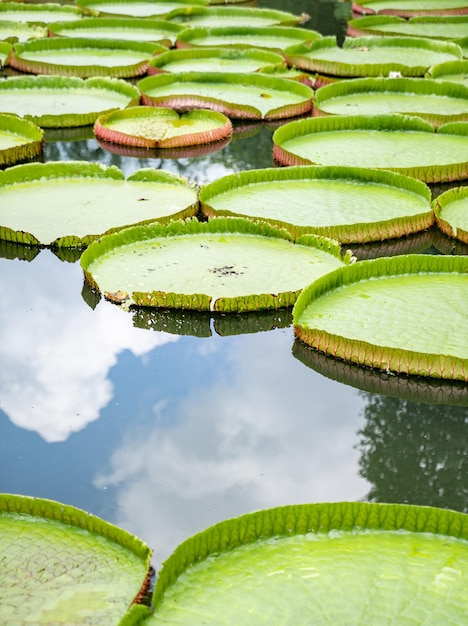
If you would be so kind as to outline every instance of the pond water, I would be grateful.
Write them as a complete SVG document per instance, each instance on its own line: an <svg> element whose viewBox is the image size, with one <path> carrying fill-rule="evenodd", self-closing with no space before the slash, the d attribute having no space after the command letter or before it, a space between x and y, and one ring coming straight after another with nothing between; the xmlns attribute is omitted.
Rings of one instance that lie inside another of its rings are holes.
<svg viewBox="0 0 468 626"><path fill-rule="evenodd" d="M85 509L138 535L154 549L154 564L158 566L184 538L218 521L263 508L294 503L362 500L433 505L468 512L468 394L466 388L380 375L317 356L294 341L290 311L256 317L175 315L162 312L134 315L96 297L84 286L82 270L75 258L60 258L49 251L2 245L0 263L0 491L54 499ZM145 166L168 170L202 184L237 171L272 166L272 125L254 125L238 128L232 141L216 152L203 151L197 155L151 153L150 157L117 155L99 146L89 128L67 133L48 132L44 161L78 159L117 165L128 175ZM258 5L312 14L309 27L342 37L342 8L327 2L268 1ZM363 256L436 250L431 233L387 247L362 249Z"/></svg>

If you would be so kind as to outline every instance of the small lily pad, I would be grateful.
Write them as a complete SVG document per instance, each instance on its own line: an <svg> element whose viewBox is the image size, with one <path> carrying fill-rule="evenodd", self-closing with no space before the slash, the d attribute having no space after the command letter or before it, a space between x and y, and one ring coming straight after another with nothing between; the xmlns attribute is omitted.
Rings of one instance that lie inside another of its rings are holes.
<svg viewBox="0 0 468 626"><path fill-rule="evenodd" d="M355 13L362 14L370 14L395 15L406 18L417 16L434 15L464 15L468 14L468 3L464 0L359 0L353 3L352 8Z"/></svg>
<svg viewBox="0 0 468 626"><path fill-rule="evenodd" d="M24 161L30 160L38 156L42 153L44 137L44 131L31 122L24 120L12 115L0 114L0 166L7 166Z"/></svg>
<svg viewBox="0 0 468 626"><path fill-rule="evenodd" d="M119 15L133 17L156 17L162 19L166 17L169 13L177 9L192 6L208 6L208 0L75 0L77 5L85 10L90 10L95 12L100 16L106 16Z"/></svg>
<svg viewBox="0 0 468 626"><path fill-rule="evenodd" d="M372 36L413 36L449 40L457 39L465 36L468 31L468 16L435 16L415 17L408 19L396 16L375 15L351 19L348 23L348 35L353 37Z"/></svg>
<svg viewBox="0 0 468 626"><path fill-rule="evenodd" d="M318 350L344 360L385 371L428 377L468 381L468 336L464 331L468 301L468 258L431 255L407 255L360 262L348 267L337 270L315 281L301 293L294 310L294 332L300 340Z"/></svg>
<svg viewBox="0 0 468 626"><path fill-rule="evenodd" d="M456 187L439 195L433 202L437 223L440 229L449 236L457 239L468 245L468 187Z"/></svg>
<svg viewBox="0 0 468 626"><path fill-rule="evenodd" d="M388 172L368 169L339 167L298 167L251 170L224 177L204 186L200 192L201 211L209 217L235 215L257 220L264 220L287 229L295 238L306 233L313 233L336 239L342 243L361 242L394 238L429 228L435 222L430 202L430 192L426 185L411 178Z"/></svg>
<svg viewBox="0 0 468 626"><path fill-rule="evenodd" d="M468 86L452 84L435 80L412 78L364 78L350 81L341 81L318 90L314 105L314 115L372 115L396 112L417 116L426 120L432 125L438 127L447 122L468 121Z"/></svg>
<svg viewBox="0 0 468 626"><path fill-rule="evenodd" d="M231 118L256 119L277 119L298 116L311 110L314 93L311 87L286 79L257 74L213 72L209 73L195 72L185 72L180 74L165 73L144 78L137 85L142 94L142 103L147 105L172 108L179 111L184 111L196 108L210 108L221 112Z"/></svg>
<svg viewBox="0 0 468 626"><path fill-rule="evenodd" d="M0 238L31 245L43 245L57 247L84 247L105 233L111 233L130 225L157 222L162 223L195 215L198 209L197 191L187 181L167 172L150 169L140 170L125 180L124 174L116 167L105 167L98 164L78 161L28 164L11 168L0 173Z"/></svg>
<svg viewBox="0 0 468 626"><path fill-rule="evenodd" d="M287 26L295 26L304 23L308 17L298 15L285 11L262 8L229 7L221 6L199 7L198 6L182 9L178 9L170 13L166 18L168 21L183 25L186 27L219 27L232 26L237 27L248 26L265 27L278 25Z"/></svg>
<svg viewBox="0 0 468 626"><path fill-rule="evenodd" d="M360 77L387 76L392 72L397 72L402 76L424 76L430 66L442 62L462 59L462 52L459 46L452 42L406 37L375 37L347 38L342 47L338 46L335 37L324 37L319 40L287 48L284 53L288 65L313 72L342 77Z"/></svg>
<svg viewBox="0 0 468 626"><path fill-rule="evenodd" d="M293 304L302 288L314 278L343 265L349 257L342 257L338 243L328 239L306 236L295 244L287 232L264 224L256 224L239 218L218 218L205 222L192 221L171 223L166 226L155 225L131 228L93 243L82 255L81 262L87 282L111 301L131 305L231 312L239 312L283 308Z"/></svg>
<svg viewBox="0 0 468 626"><path fill-rule="evenodd" d="M93 76L109 76L123 78L129 78L145 74L149 62L153 55L166 50L164 46L155 43L118 40L103 40L80 38L64 38L60 37L34 40L29 42L14 45L13 50L9 58L9 65L21 71L36 74L49 74L81 77L86 78Z"/></svg>
<svg viewBox="0 0 468 626"><path fill-rule="evenodd" d="M76 77L42 76L19 76L0 81L0 112L13 113L26 118L44 128L73 127L93 124L100 114L138 104L140 100L140 91L122 80L102 77L83 79Z"/></svg>
<svg viewBox="0 0 468 626"><path fill-rule="evenodd" d="M381 169L388 169L418 178L426 183L447 182L468 178L468 122L456 122L445 124L436 131L429 123L419 118L397 114L368 116L331 116L311 118L289 122L276 130L273 136L274 148L273 153L275 160L284 165L303 165L307 164L359 166Z"/></svg>
<svg viewBox="0 0 468 626"><path fill-rule="evenodd" d="M95 136L105 141L138 147L153 148L170 148L208 143L218 141L230 136L232 132L232 123L226 116L216 111L206 110L194 110L180 115L173 109L138 106L115 112L99 117L94 126Z"/></svg>
<svg viewBox="0 0 468 626"><path fill-rule="evenodd" d="M5 624L79 624L92 626L99 623L116 624L123 618L133 601L142 597L149 585L150 549L136 537L121 529L81 510L54 501L0 493L0 548L2 555L2 566L0 574L0 623Z"/></svg>
<svg viewBox="0 0 468 626"><path fill-rule="evenodd" d="M2 20L0 23L0 41L5 40L16 42L22 42L38 38L46 38L48 35L48 30L45 25L24 23L14 21Z"/></svg>

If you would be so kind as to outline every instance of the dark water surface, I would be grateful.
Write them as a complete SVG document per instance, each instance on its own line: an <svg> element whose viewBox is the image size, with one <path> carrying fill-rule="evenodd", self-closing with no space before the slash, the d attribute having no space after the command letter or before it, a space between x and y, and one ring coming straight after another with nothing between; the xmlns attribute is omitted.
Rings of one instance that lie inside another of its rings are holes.
<svg viewBox="0 0 468 626"><path fill-rule="evenodd" d="M98 301L84 286L80 265L72 259L62 260L50 252L2 246L0 264L0 491L55 499L90 511L137 534L154 549L156 566L188 535L223 519L266 507L294 503L353 500L423 504L468 511L468 396L466 387L441 386L397 377L384 377L323 358L294 342L289 312L248 318L128 313L105 301ZM69 133L48 133L44 161L78 159L118 165L127 175L145 166L168 170L202 184L236 171L272 166L272 126L252 125L238 130L233 140L220 151L195 156L151 154L151 158L115 154L97 145L90 128ZM342 11L329 2L284 2L271 0L258 5L312 15L309 26L326 34L343 34ZM433 236L426 234L388 248L363 250L362 255L434 250Z"/></svg>

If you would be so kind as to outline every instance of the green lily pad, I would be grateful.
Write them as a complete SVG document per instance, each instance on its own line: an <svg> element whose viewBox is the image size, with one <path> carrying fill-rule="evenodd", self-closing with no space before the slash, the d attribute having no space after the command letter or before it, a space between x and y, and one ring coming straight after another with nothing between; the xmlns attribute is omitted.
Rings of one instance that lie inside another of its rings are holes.
<svg viewBox="0 0 468 626"><path fill-rule="evenodd" d="M42 245L64 247L83 247L103 234L117 231L129 225L154 222L164 223L177 219L193 216L198 210L197 191L183 179L164 171L149 169L140 170L126 180L122 171L115 167L105 167L98 164L78 161L28 164L11 168L0 173L0 238L32 245Z"/></svg>
<svg viewBox="0 0 468 626"><path fill-rule="evenodd" d="M79 21L67 22L60 22L50 25L49 30L52 35L63 37L81 37L89 39L118 39L126 41L137 41L157 43L169 48L174 45L178 34L184 28L163 20L145 18L125 17L101 18L85 18Z"/></svg>
<svg viewBox="0 0 468 626"><path fill-rule="evenodd" d="M440 195L433 201L433 205L438 226L445 233L449 236L457 239L468 245L468 187L456 187L445 192Z"/></svg>
<svg viewBox="0 0 468 626"><path fill-rule="evenodd" d="M353 166L357 164L363 167L393 170L430 183L447 182L468 178L468 122L456 122L443 125L436 132L430 124L419 118L397 114L377 116L331 116L305 119L290 122L277 129L273 136L274 148L273 153L275 160L284 165L304 165L308 164Z"/></svg>
<svg viewBox="0 0 468 626"><path fill-rule="evenodd" d="M48 28L39 24L32 24L6 20L2 20L0 23L0 41L5 41L5 40L22 42L38 38L46 38L48 35Z"/></svg>
<svg viewBox="0 0 468 626"><path fill-rule="evenodd" d="M317 92L314 107L314 115L372 115L396 112L417 116L426 120L432 125L438 127L447 122L468 121L468 86L454 84L427 79L423 80L416 78L364 78L350 81L341 81L322 88Z"/></svg>
<svg viewBox="0 0 468 626"><path fill-rule="evenodd" d="M223 140L232 134L232 122L224 115L216 111L206 110L194 110L180 115L173 109L138 106L115 112L99 117L94 126L95 136L105 141L139 147L152 148L170 148L202 144Z"/></svg>
<svg viewBox="0 0 468 626"><path fill-rule="evenodd" d="M299 166L299 167L251 170L224 177L203 187L200 192L201 211L209 217L232 215L267 221L287 229L294 238L307 233L313 233L336 239L342 243L361 242L394 238L429 228L435 222L430 202L431 194L426 185L411 178L385 171L355 168Z"/></svg>
<svg viewBox="0 0 468 626"><path fill-rule="evenodd" d="M416 16L435 15L464 15L468 14L468 3L464 0L359 0L358 2L354 2L352 8L355 13L362 14L371 14L396 15L402 17L408 18Z"/></svg>
<svg viewBox="0 0 468 626"><path fill-rule="evenodd" d="M143 607L136 607L125 625L203 624L207 625L276 624L291 626L308 623L359 626L366 624L462 624L466 615L466 573L468 569L468 515L430 507L404 505L340 502L334 503L293 505L260 511L222 522L195 535L182 543L164 564L157 580L153 599L154 613Z"/></svg>
<svg viewBox="0 0 468 626"><path fill-rule="evenodd" d="M266 66L284 64L284 58L279 54L270 51L257 49L215 48L191 48L189 49L177 49L164 52L151 59L148 68L148 74L151 75L163 72L180 73L192 71L199 72L214 72L233 73L254 72Z"/></svg>
<svg viewBox="0 0 468 626"><path fill-rule="evenodd" d="M12 49L12 45L10 43L6 42L1 42L0 40L0 67L4 67L10 54Z"/></svg>
<svg viewBox="0 0 468 626"><path fill-rule="evenodd" d="M298 338L315 349L345 360L386 371L429 377L468 381L468 336L463 332L468 304L468 258L426 255L407 255L360 262L346 268L341 268L317 280L304 290L298 299L294 311L294 330Z"/></svg>
<svg viewBox="0 0 468 626"><path fill-rule="evenodd" d="M12 115L0 114L0 166L8 166L20 162L30 160L38 156L42 153L44 137L44 131L31 122L24 120Z"/></svg>
<svg viewBox="0 0 468 626"><path fill-rule="evenodd" d="M96 13L100 16L106 16L119 15L131 17L151 17L164 18L171 12L179 8L194 6L208 6L208 0L75 0L75 4L85 10L90 10Z"/></svg>
<svg viewBox="0 0 468 626"><path fill-rule="evenodd" d="M47 25L57 21L77 20L83 16L83 11L77 7L57 4L59 3L49 3L37 4L18 2L9 2L8 1L0 3L0 20L5 21L41 23Z"/></svg>
<svg viewBox="0 0 468 626"><path fill-rule="evenodd" d="M275 119L298 116L311 111L314 92L310 87L290 80L257 74L211 72L213 73L193 72L186 72L179 74L165 73L144 78L137 85L142 95L142 103L151 106L167 107L183 111L195 108L210 108L221 112L231 118L256 119Z"/></svg>
<svg viewBox="0 0 468 626"><path fill-rule="evenodd" d="M351 19L348 23L348 35L354 37L371 36L375 35L382 36L412 36L450 40L457 39L465 36L468 31L468 16L431 16L415 17L408 19L396 16L375 15Z"/></svg>
<svg viewBox="0 0 468 626"><path fill-rule="evenodd" d="M290 12L265 8L224 7L198 7L196 6L183 9L178 9L170 13L166 18L168 21L183 25L190 27L215 27L232 26L237 27L248 26L265 27L278 25L289 26L293 26L301 24L306 21L306 16L295 15Z"/></svg>
<svg viewBox="0 0 468 626"><path fill-rule="evenodd" d="M0 545L2 556L2 566L0 574L0 623L5 624L81 624L86 625L105 624L117 624L135 599L139 599L148 586L150 550L142 541L125 531L79 509L53 501L0 493Z"/></svg>
<svg viewBox="0 0 468 626"><path fill-rule="evenodd" d="M329 239L307 236L293 243L287 232L264 224L256 224L239 218L219 218L206 222L190 221L133 228L101 238L100 242L95 242L82 254L81 263L87 282L111 301L133 305L231 312L239 312L283 308L293 304L302 288L314 278L343 265L349 257L342 258L338 243Z"/></svg>
<svg viewBox="0 0 468 626"><path fill-rule="evenodd" d="M466 37L454 40L455 43L461 48L463 55L463 59L468 59L468 36Z"/></svg>
<svg viewBox="0 0 468 626"><path fill-rule="evenodd" d="M76 77L40 76L19 76L0 81L0 112L14 113L30 120L42 127L50 128L92 125L100 114L138 104L140 100L140 92L133 86L119 79L95 77L86 80Z"/></svg>
<svg viewBox="0 0 468 626"><path fill-rule="evenodd" d="M428 76L434 79L459 83L468 86L468 60L463 60L461 61L448 62L432 66L428 72Z"/></svg>
<svg viewBox="0 0 468 626"><path fill-rule="evenodd" d="M188 28L179 35L176 43L177 47L197 47L201 46L218 47L232 46L239 47L251 47L267 49L280 52L291 46L308 41L314 41L322 37L320 33L305 28L280 26L264 27L247 26L241 27L229 26L225 27L198 27Z"/></svg>
<svg viewBox="0 0 468 626"><path fill-rule="evenodd" d="M166 50L164 46L155 43L118 40L103 40L80 38L60 38L40 39L24 43L15 44L9 59L9 65L24 72L36 74L49 74L81 77L86 78L93 76L109 76L123 78L139 76L146 73L148 64L153 55Z"/></svg>
<svg viewBox="0 0 468 626"><path fill-rule="evenodd" d="M406 37L374 37L347 38L342 47L338 46L335 37L327 37L311 42L289 47L284 52L288 65L333 76L350 77L388 76L392 72L398 72L403 76L424 76L430 66L442 62L462 59L462 52L459 46L452 42Z"/></svg>

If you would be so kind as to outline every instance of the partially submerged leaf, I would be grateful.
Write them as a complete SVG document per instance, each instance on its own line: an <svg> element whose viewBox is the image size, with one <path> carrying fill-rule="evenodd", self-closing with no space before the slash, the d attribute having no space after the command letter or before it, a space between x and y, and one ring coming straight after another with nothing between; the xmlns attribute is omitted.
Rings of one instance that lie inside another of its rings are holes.
<svg viewBox="0 0 468 626"><path fill-rule="evenodd" d="M185 25L187 27L219 27L232 26L239 27L246 26L265 27L278 25L287 26L293 26L304 23L304 17L299 15L295 15L286 11L276 10L265 8L228 7L223 6L195 7L197 6L183 9L177 9L171 12L166 18L169 22Z"/></svg>
<svg viewBox="0 0 468 626"><path fill-rule="evenodd" d="M441 194L433 201L433 205L436 217L437 223L440 229L449 236L457 239L468 245L468 187L456 187Z"/></svg>
<svg viewBox="0 0 468 626"><path fill-rule="evenodd" d="M462 84L468 87L468 59L466 60L442 63L432 66L428 71L428 76L436 80L448 81Z"/></svg>
<svg viewBox="0 0 468 626"><path fill-rule="evenodd" d="M6 40L23 42L31 39L42 38L46 38L48 35L48 31L46 25L24 23L11 20L2 20L0 23L0 40Z"/></svg>
<svg viewBox="0 0 468 626"><path fill-rule="evenodd" d="M408 255L360 262L348 267L337 270L315 281L300 294L294 309L294 329L297 337L315 349L345 360L386 371L429 377L468 381L468 337L464 331L468 301L468 258L426 255Z"/></svg>
<svg viewBox="0 0 468 626"><path fill-rule="evenodd" d="M31 122L19 118L13 115L0 114L0 166L7 166L24 161L30 160L38 156L42 153L44 137L44 131Z"/></svg>

